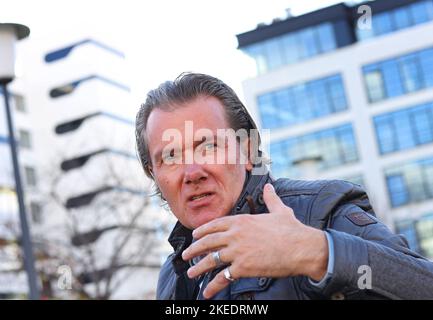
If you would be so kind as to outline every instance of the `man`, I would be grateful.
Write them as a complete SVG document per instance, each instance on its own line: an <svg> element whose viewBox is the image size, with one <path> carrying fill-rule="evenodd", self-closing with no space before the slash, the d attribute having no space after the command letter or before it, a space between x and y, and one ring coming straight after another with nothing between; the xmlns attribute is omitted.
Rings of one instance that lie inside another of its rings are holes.
<svg viewBox="0 0 433 320"><path fill-rule="evenodd" d="M404 237L394 234L376 218L365 192L357 185L342 181L300 181L288 179L274 180L268 171L260 149L260 138L255 135L256 126L243 105L231 88L216 78L202 74L187 73L180 76L173 82L166 82L148 93L147 99L138 112L136 123L136 139L140 160L146 174L154 180L157 190L178 220L168 240L174 249L161 269L157 291L157 299L384 299L433 299L433 264L410 250Z"/></svg>

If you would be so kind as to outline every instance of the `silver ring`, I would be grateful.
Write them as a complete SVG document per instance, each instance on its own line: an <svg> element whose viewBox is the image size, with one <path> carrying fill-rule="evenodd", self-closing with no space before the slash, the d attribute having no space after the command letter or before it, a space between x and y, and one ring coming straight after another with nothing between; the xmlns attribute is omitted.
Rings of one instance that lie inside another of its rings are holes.
<svg viewBox="0 0 433 320"><path fill-rule="evenodd" d="M214 261L216 265L216 267L219 267L225 264L221 259L219 251L214 251L213 253L212 251L212 256Z"/></svg>
<svg viewBox="0 0 433 320"><path fill-rule="evenodd" d="M232 276L230 272L229 267L226 267L224 270L224 277L231 282L234 282L235 280Z"/></svg>

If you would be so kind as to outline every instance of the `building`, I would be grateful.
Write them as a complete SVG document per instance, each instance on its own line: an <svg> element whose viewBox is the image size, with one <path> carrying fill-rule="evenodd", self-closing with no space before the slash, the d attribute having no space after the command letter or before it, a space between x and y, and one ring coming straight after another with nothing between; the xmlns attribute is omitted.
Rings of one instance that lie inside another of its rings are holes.
<svg viewBox="0 0 433 320"><path fill-rule="evenodd" d="M256 29L237 35L239 48L256 62L257 76L244 81L244 92L246 103L261 128L271 128L270 147L273 174L277 177L339 179L345 179L365 186L379 217L398 232L405 234L412 248L433 259L433 37L433 0L377 0L351 6L343 3L328 7L299 16L278 20L268 25L259 24Z"/></svg>
<svg viewBox="0 0 433 320"><path fill-rule="evenodd" d="M25 273L21 269L21 250L17 240L20 230L18 211L18 206L13 177L12 159L11 158L4 102L3 92L0 92L0 299L3 297L7 298L27 293L27 281ZM14 84L10 91L10 105L14 115L16 134L18 141L21 168L23 183L26 187L31 187L35 180L34 172L32 169L32 160L34 156L33 143L28 130L29 118L29 112L23 94L23 89L19 82ZM37 219L40 213L40 209L31 197L27 197L27 205L33 219Z"/></svg>
<svg viewBox="0 0 433 320"><path fill-rule="evenodd" d="M91 38L77 38L58 46L59 39L48 39L44 43L30 40L19 45L23 74L13 82L15 114L20 147L20 158L24 176L27 202L31 218L31 229L43 295L70 298L70 282L78 280L90 297L105 298L150 298L155 291L159 266L168 249L160 244L160 226L170 222L170 215L161 213L161 207L157 201L149 200L147 196L151 191L150 181L143 179L143 173L135 154L135 116L138 106L132 103L126 70L125 54L107 43ZM0 138L0 152L6 156L0 158L1 174L1 197L8 197L9 207L4 210L11 216L18 217L13 188L13 179L8 159L8 139L1 125ZM117 290L103 290L107 282ZM27 104L23 104L22 94L26 97ZM15 282L6 282L10 288ZM22 289L20 293L26 293L26 288Z"/></svg>

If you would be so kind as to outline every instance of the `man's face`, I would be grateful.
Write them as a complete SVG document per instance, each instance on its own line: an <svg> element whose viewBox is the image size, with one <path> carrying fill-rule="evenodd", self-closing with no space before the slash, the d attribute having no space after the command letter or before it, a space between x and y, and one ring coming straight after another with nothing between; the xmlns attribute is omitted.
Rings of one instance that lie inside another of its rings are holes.
<svg viewBox="0 0 433 320"><path fill-rule="evenodd" d="M217 161L215 155L217 151L225 150L227 156L233 156L226 141L217 138L217 130L230 128L225 116L225 111L221 102L216 97L200 97L179 106L175 105L175 111L153 110L148 119L146 134L154 178L172 211L181 223L187 228L194 229L214 219L228 214L236 202L242 190L245 179L246 170L251 170L251 163L240 160L239 142L236 143L235 161L231 160ZM196 139L202 136L203 128L214 138L210 144L208 139ZM192 125L193 136L185 123ZM206 158L216 161L202 161ZM193 153L195 158L187 158ZM171 133L180 132L177 136ZM173 138L167 140L167 135ZM182 161L172 161L177 159Z"/></svg>

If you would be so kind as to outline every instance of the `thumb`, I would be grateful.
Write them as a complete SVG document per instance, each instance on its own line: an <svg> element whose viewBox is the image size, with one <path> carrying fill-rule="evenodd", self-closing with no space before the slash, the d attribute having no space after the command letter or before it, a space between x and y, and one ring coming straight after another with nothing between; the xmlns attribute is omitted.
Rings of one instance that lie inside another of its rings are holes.
<svg viewBox="0 0 433 320"><path fill-rule="evenodd" d="M270 212L278 212L287 211L287 209L289 209L282 201L276 193L274 188L271 183L267 183L264 188L264 193L263 195L265 203Z"/></svg>

